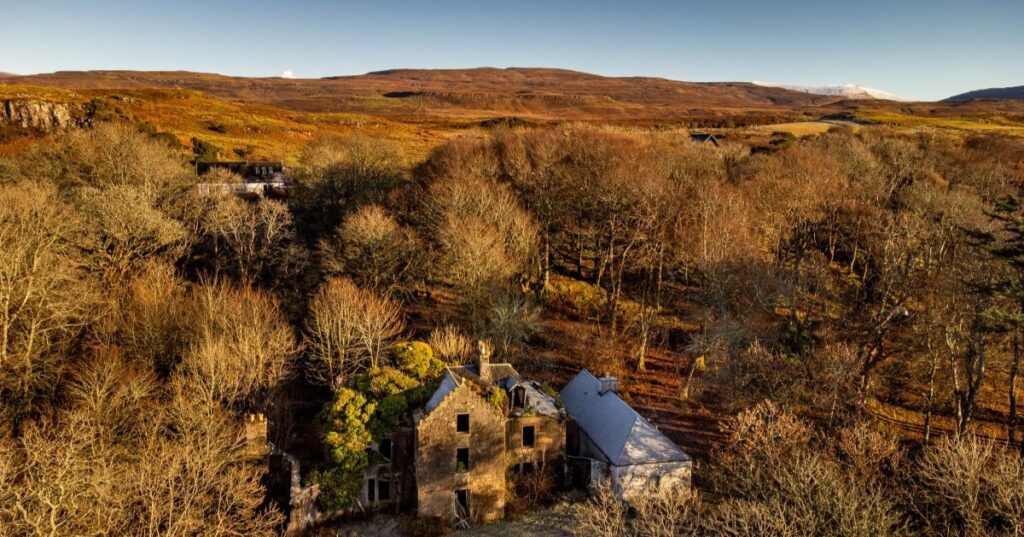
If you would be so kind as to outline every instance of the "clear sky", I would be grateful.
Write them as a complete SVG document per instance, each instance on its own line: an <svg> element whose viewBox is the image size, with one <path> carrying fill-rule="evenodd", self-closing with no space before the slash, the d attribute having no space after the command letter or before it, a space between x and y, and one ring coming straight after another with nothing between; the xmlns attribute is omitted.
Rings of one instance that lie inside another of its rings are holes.
<svg viewBox="0 0 1024 537"><path fill-rule="evenodd" d="M397 67L446 68L486 66L559 67L607 75L646 75L693 81L766 81L789 84L855 83L922 100L940 99L964 91L988 87L1024 85L1024 0L703 0L699 1L501 0L224 1L220 0L0 0L0 70L19 74L86 69L189 70L244 76L277 76L289 69L299 78L361 73Z"/></svg>

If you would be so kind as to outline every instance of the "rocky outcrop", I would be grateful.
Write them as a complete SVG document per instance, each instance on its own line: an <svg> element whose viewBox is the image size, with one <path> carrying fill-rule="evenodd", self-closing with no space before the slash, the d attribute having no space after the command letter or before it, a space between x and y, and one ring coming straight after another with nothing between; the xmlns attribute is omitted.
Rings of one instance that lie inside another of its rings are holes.
<svg viewBox="0 0 1024 537"><path fill-rule="evenodd" d="M26 99L0 101L0 126L7 125L44 132L48 132L82 125L81 109L78 105Z"/></svg>

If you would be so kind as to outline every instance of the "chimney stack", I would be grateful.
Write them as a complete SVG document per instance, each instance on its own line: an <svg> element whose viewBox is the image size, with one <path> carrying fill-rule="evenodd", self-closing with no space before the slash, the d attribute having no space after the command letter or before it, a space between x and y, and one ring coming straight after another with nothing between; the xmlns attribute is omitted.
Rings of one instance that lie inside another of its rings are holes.
<svg viewBox="0 0 1024 537"><path fill-rule="evenodd" d="M490 377L490 361L491 349L489 343L483 340L478 340L476 346L477 346L475 360L480 378L483 383L488 384L494 381Z"/></svg>
<svg viewBox="0 0 1024 537"><path fill-rule="evenodd" d="M598 378L599 384L599 395L604 395L609 392L616 393L617 385L617 381L616 377L610 376L606 374L603 376Z"/></svg>

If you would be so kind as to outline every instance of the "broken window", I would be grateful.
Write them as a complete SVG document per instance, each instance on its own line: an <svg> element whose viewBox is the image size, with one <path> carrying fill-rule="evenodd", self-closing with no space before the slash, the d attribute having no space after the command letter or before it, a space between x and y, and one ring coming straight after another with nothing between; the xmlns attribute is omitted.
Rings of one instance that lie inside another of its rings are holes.
<svg viewBox="0 0 1024 537"><path fill-rule="evenodd" d="M464 520L469 518L470 514L470 492L466 489L457 489L455 492L455 514L456 520Z"/></svg>
<svg viewBox="0 0 1024 537"><path fill-rule="evenodd" d="M469 414L457 414L457 433L470 433L470 423Z"/></svg>
<svg viewBox="0 0 1024 537"><path fill-rule="evenodd" d="M383 458L390 460L392 457L392 443L391 439L386 438L381 440L378 447L378 451Z"/></svg>
<svg viewBox="0 0 1024 537"><path fill-rule="evenodd" d="M384 480L378 480L378 498L380 502L391 500L391 485L390 481Z"/></svg>
<svg viewBox="0 0 1024 537"><path fill-rule="evenodd" d="M456 471L459 473L468 472L470 468L470 453L469 448L458 448L456 455Z"/></svg>
<svg viewBox="0 0 1024 537"><path fill-rule="evenodd" d="M524 426L522 430L522 447L533 447L535 443L535 426Z"/></svg>

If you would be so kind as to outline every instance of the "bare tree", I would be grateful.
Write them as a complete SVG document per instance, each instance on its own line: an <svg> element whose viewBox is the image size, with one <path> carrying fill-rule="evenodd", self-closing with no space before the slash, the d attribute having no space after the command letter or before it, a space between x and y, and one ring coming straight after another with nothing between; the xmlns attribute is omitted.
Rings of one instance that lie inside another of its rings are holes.
<svg viewBox="0 0 1024 537"><path fill-rule="evenodd" d="M453 325L449 324L434 329L431 333L428 342L435 354L441 359L447 363L457 365L462 363L470 358L472 351L472 346L470 338Z"/></svg>
<svg viewBox="0 0 1024 537"><path fill-rule="evenodd" d="M215 271L227 273L246 283L253 283L259 279L272 282L285 281L303 265L303 252L294 246L295 236L290 212L284 203L272 200L262 199L255 202L248 202L235 196L227 195L217 197L212 209L206 216L204 224L205 233L212 243Z"/></svg>
<svg viewBox="0 0 1024 537"><path fill-rule="evenodd" d="M406 159L400 145L383 139L354 136L350 137L336 137L324 136L307 146L301 157L302 166L298 173L294 199L297 225L306 238L315 240L327 236L341 224L347 215L363 205L382 202L389 191L404 181L406 173Z"/></svg>
<svg viewBox="0 0 1024 537"><path fill-rule="evenodd" d="M404 328L400 308L395 302L359 288L348 279L336 278L326 281L311 302L305 333L313 364L309 373L312 378L337 390L355 375L369 368L378 366L385 348Z"/></svg>
<svg viewBox="0 0 1024 537"><path fill-rule="evenodd" d="M1017 535L1024 531L1024 495L1019 488L1019 481L1024 475L1024 467L1018 454L1001 449L993 441L970 435L957 438L946 438L926 449L913 473L914 487L911 497L918 516L927 527L938 535Z"/></svg>
<svg viewBox="0 0 1024 537"><path fill-rule="evenodd" d="M76 214L61 202L52 188L30 184L0 187L0 243L4 246L0 259L0 396L0 417L5 423L24 415L46 401L57 386L66 364L64 352L71 340L91 317L94 301L89 280L81 269L81 261L74 246L77 241Z"/></svg>
<svg viewBox="0 0 1024 537"><path fill-rule="evenodd" d="M361 285L389 295L396 291L409 288L412 281L422 270L422 247L413 231L401 226L378 205L369 205L359 209L348 217L332 236L321 241L319 248L325 273L331 275L348 275Z"/></svg>
<svg viewBox="0 0 1024 537"><path fill-rule="evenodd" d="M152 195L138 186L116 185L103 188L84 187L76 190L76 203L88 228L83 246L88 258L89 268L101 274L104 282L111 288L117 288L146 262L161 259L173 263L184 253L188 238L182 225L155 207Z"/></svg>
<svg viewBox="0 0 1024 537"><path fill-rule="evenodd" d="M265 292L246 286L238 287L222 282L213 282L196 288L194 295L193 316L195 340L184 356L181 367L182 379L209 400L240 411L264 410L268 400L268 393L293 371L292 359L298 351L291 328L287 323L276 300Z"/></svg>
<svg viewBox="0 0 1024 537"><path fill-rule="evenodd" d="M579 503L574 506L574 534L579 536L608 537L617 537L628 535L628 506L623 502L617 499L611 490L610 486L603 486L597 488L589 501Z"/></svg>

